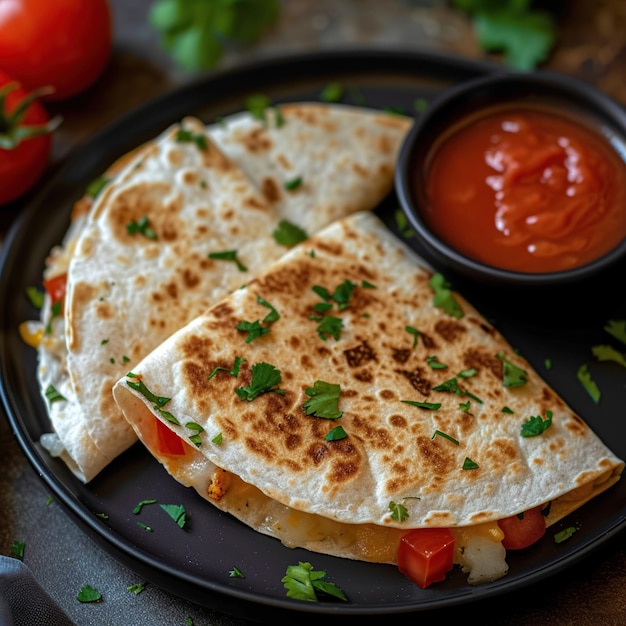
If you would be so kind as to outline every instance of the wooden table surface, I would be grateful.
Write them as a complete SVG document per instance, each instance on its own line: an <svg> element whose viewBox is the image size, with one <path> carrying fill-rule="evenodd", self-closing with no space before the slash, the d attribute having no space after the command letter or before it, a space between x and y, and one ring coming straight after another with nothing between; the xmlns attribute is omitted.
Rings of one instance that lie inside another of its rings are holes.
<svg viewBox="0 0 626 626"><path fill-rule="evenodd" d="M102 587L115 578L134 583L132 570L112 559L78 530L60 506L52 505L43 514L32 503L45 499L46 488L26 460L5 419L0 414L0 458L5 466L0 474L0 553L9 554L9 545L18 539L27 541L26 561L44 587L78 624L184 624L188 616L195 624L244 625L247 621L189 603L154 587L137 597L112 591L101 605L81 605L74 597L87 576L95 571ZM487 57L478 47L470 21L444 1L312 0L285 0L279 24L253 48L228 53L218 69L232 68L251 59L351 45L442 51L460 56L500 61L499 57ZM72 100L50 106L50 112L62 115L64 122L55 134L51 171L78 146L103 127L156 96L199 77L179 71L160 47L157 33L148 25L149 0L111 0L114 17L114 47L108 69L91 89ZM399 619L430 623L447 617L463 624L564 625L626 625L626 535L622 532L575 566L541 583L491 600L433 613L405 616ZM543 68L568 74L592 83L626 106L626 0L575 0L568 2L547 2L547 6L558 6L558 43ZM28 198L0 210L0 235L5 232ZM61 578L49 565L55 559L73 561Z"/></svg>

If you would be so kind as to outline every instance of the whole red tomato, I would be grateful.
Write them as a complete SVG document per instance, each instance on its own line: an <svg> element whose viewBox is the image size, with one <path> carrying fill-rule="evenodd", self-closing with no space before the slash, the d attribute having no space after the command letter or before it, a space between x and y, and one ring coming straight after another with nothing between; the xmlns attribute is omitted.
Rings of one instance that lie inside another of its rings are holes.
<svg viewBox="0 0 626 626"><path fill-rule="evenodd" d="M35 94L29 94L12 78L0 71L0 205L5 204L23 195L41 176L47 164L51 146L51 132L55 126L42 105L35 98Z"/></svg>
<svg viewBox="0 0 626 626"><path fill-rule="evenodd" d="M0 0L0 69L21 82L25 89L31 90L46 86L54 87L54 93L43 98L49 100L64 100L81 92L93 83L103 71L110 56L112 31L111 14L108 0Z"/></svg>

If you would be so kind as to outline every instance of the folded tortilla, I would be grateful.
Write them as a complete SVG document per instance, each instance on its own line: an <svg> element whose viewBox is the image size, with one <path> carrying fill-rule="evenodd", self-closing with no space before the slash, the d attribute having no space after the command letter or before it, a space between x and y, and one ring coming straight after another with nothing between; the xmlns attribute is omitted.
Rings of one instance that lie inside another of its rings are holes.
<svg viewBox="0 0 626 626"><path fill-rule="evenodd" d="M105 187L87 213L78 211L60 253L55 254L46 275L67 272L67 292L62 316L53 316L49 306L44 307L43 325L51 329L39 346L39 381L47 402L54 432L42 436L42 443L53 455L60 456L80 480L89 481L137 439L112 399L111 386L125 371L172 333L280 257L286 250L273 235L282 219L310 233L342 215L375 208L392 187L395 159L410 119L351 106L302 103L268 109L261 120L249 113L239 114L209 128L189 117L137 151ZM228 253L231 259L212 259L208 255ZM50 402L50 389L59 394Z"/></svg>
<svg viewBox="0 0 626 626"><path fill-rule="evenodd" d="M291 250L268 269L171 336L114 385L114 398L145 445L175 479L258 531L278 538L286 545L353 559L394 563L401 534L414 527L449 527L457 529L466 547L471 528L487 536L496 521L540 505L550 506L546 521L550 525L618 481L624 465L469 302L453 291L371 213L365 211L336 222ZM158 422L185 442L184 453L173 454L160 444ZM536 421L552 423L536 436L521 436L523 424ZM252 334L243 322L256 323L267 330ZM394 503L406 507L407 517L393 515ZM340 426L347 436L334 440Z"/></svg>

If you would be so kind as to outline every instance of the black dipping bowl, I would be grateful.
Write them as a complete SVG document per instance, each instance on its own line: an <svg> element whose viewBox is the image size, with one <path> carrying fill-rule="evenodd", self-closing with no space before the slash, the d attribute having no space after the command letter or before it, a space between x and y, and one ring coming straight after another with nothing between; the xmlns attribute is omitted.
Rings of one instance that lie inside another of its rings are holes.
<svg viewBox="0 0 626 626"><path fill-rule="evenodd" d="M557 73L538 71L530 73L502 72L463 83L442 93L416 121L408 134L400 151L395 176L395 184L400 203L415 234L418 252L439 271L464 278L480 285L534 288L582 284L605 276L619 264L622 276L626 268L626 238L601 258L572 269L546 273L527 273L503 269L483 263L461 253L443 240L428 226L421 212L427 203L426 184L430 162L442 140L467 119L476 118L483 112L502 106L544 108L571 118L586 120L609 141L622 160L626 162L626 110L605 94L585 83Z"/></svg>

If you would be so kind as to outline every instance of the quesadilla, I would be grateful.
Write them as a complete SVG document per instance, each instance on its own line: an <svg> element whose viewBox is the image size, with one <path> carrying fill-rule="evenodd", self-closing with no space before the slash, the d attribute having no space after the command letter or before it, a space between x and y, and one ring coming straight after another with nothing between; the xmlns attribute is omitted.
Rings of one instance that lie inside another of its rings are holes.
<svg viewBox="0 0 626 626"><path fill-rule="evenodd" d="M402 538L415 529L448 528L457 542L453 558L469 575L470 584L495 579L507 572L500 521L540 507L547 527L618 481L624 465L468 301L452 290L440 274L435 274L371 212L360 212L336 222L282 256L276 263L172 335L114 385L114 398L146 447L174 478L257 531L275 537L288 546L369 562L397 563Z"/></svg>
<svg viewBox="0 0 626 626"><path fill-rule="evenodd" d="M80 480L87 482L137 440L110 395L113 384L126 370L173 332L281 256L287 248L275 234L283 224L305 236L339 216L375 207L391 189L396 155L410 119L351 106L302 103L267 109L260 120L246 112L207 128L195 118L187 118L138 150L100 193L88 212L74 219L63 246L54 255L46 276L59 279L58 290L51 289L42 317L46 332L39 348L39 382L48 405L53 431L42 436L42 445L62 459Z"/></svg>

